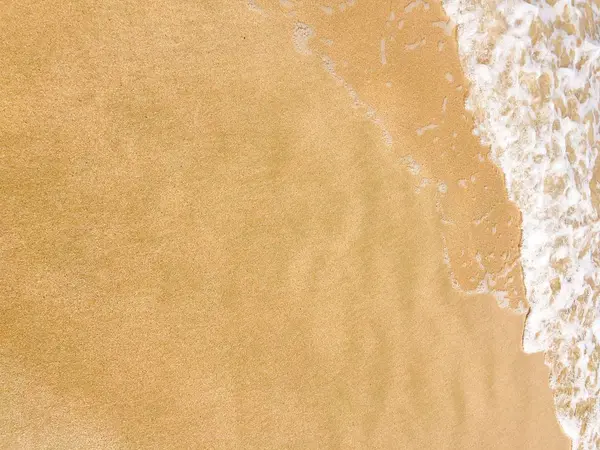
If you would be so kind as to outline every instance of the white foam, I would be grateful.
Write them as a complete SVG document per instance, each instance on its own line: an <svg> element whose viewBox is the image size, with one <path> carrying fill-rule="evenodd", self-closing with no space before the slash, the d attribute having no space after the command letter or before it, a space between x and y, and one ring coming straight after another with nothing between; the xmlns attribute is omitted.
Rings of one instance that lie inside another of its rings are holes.
<svg viewBox="0 0 600 450"><path fill-rule="evenodd" d="M386 41L385 39L381 39L380 44L380 60L382 65L383 65L387 64L386 51L385 47L386 43Z"/></svg>
<svg viewBox="0 0 600 450"><path fill-rule="evenodd" d="M417 129L416 130L417 135L421 136L427 132L428 131L438 128L438 125L433 123L424 126Z"/></svg>
<svg viewBox="0 0 600 450"><path fill-rule="evenodd" d="M404 8L404 13L410 13L414 10L421 6L425 11L429 10L430 6L429 3L422 0L415 0L410 3Z"/></svg>
<svg viewBox="0 0 600 450"><path fill-rule="evenodd" d="M311 27L306 24L299 22L297 22L294 27L294 30L292 34L292 38L295 50L299 53L303 55L311 55L312 52L309 46L309 42L311 38L315 35L314 31Z"/></svg>
<svg viewBox="0 0 600 450"><path fill-rule="evenodd" d="M476 119L476 133L484 144L490 146L493 159L503 169L510 198L521 208L523 220L522 261L528 300L531 310L526 322L523 345L526 352L545 352L560 423L577 449L600 449L600 301L600 230L598 212L592 201L592 182L600 135L600 4L583 0L557 1L553 6L542 0L445 0L444 6L449 16L458 26L459 52L464 71L472 84L466 105Z"/></svg>

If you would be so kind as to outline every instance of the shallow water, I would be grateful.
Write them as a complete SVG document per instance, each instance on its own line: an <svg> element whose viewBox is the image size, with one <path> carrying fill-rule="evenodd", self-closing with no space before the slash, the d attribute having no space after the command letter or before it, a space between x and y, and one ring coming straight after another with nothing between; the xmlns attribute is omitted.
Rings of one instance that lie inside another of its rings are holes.
<svg viewBox="0 0 600 450"><path fill-rule="evenodd" d="M598 186L596 164L600 134L600 1L537 1L505 0L501 1L449 0L443 3L447 12L458 27L459 52L462 64L471 85L466 105L476 118L475 134L480 136L482 143L491 147L493 158L505 174L509 195L522 212L523 239L521 249L527 297L531 310L527 317L523 342L526 353L545 352L560 423L573 442L574 448L589 449L600 447L600 301L600 225L598 221Z"/></svg>

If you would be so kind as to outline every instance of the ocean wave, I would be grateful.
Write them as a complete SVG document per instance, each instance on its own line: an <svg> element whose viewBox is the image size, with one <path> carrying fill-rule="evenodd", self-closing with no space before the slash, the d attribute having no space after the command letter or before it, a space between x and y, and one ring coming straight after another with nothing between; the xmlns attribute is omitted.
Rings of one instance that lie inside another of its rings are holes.
<svg viewBox="0 0 600 450"><path fill-rule="evenodd" d="M522 236L521 256L530 311L526 320L523 343L526 353L545 352L559 422L577 449L599 449L600 445L600 227L598 212L600 200L599 172L594 170L600 142L600 0L444 0L444 9L457 26L459 53L464 72L472 85L465 106L475 115L475 132L490 149L495 162L504 172L509 195L522 212Z"/></svg>

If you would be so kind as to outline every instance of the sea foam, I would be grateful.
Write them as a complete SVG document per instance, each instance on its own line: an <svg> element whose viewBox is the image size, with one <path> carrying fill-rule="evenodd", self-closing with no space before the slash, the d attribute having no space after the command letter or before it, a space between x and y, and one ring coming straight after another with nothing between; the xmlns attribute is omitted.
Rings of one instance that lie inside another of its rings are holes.
<svg viewBox="0 0 600 450"><path fill-rule="evenodd" d="M463 69L471 84L466 106L475 116L475 133L485 145L489 145L495 162L504 172L509 195L522 211L522 241L521 256L530 311L526 320L523 343L526 353L545 352L559 422L577 449L600 449L600 225L598 213L600 186L594 168L600 144L600 0L444 0L444 8L457 27L459 53Z"/></svg>

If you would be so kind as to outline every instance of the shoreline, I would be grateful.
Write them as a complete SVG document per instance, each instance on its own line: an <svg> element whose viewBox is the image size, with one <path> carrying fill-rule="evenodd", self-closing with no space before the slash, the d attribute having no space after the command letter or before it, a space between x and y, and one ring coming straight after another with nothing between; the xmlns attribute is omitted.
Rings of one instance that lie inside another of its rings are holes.
<svg viewBox="0 0 600 450"><path fill-rule="evenodd" d="M519 311L524 294L519 263L519 211L507 200L502 175L471 133L473 121L463 108L466 85L441 6L400 2L394 15L353 1L334 11L257 0L249 6L154 2L146 9L116 2L74 13L24 2L13 10L0 53L24 76L0 87L7 114L0 124L11 166L5 168L6 246L7 271L0 280L5 298L0 345L4 358L0 378L11 388L0 394L2 405L0 433L12 445L102 448L189 448L199 445L217 448L441 448L483 447L565 449L569 444L558 428L542 357L523 355L519 343L523 319L497 307L494 299ZM334 72L322 66L325 55L335 64ZM98 40L82 38L98 26ZM20 25L22 17L30 17L30 27ZM453 289L452 276L463 292Z"/></svg>

